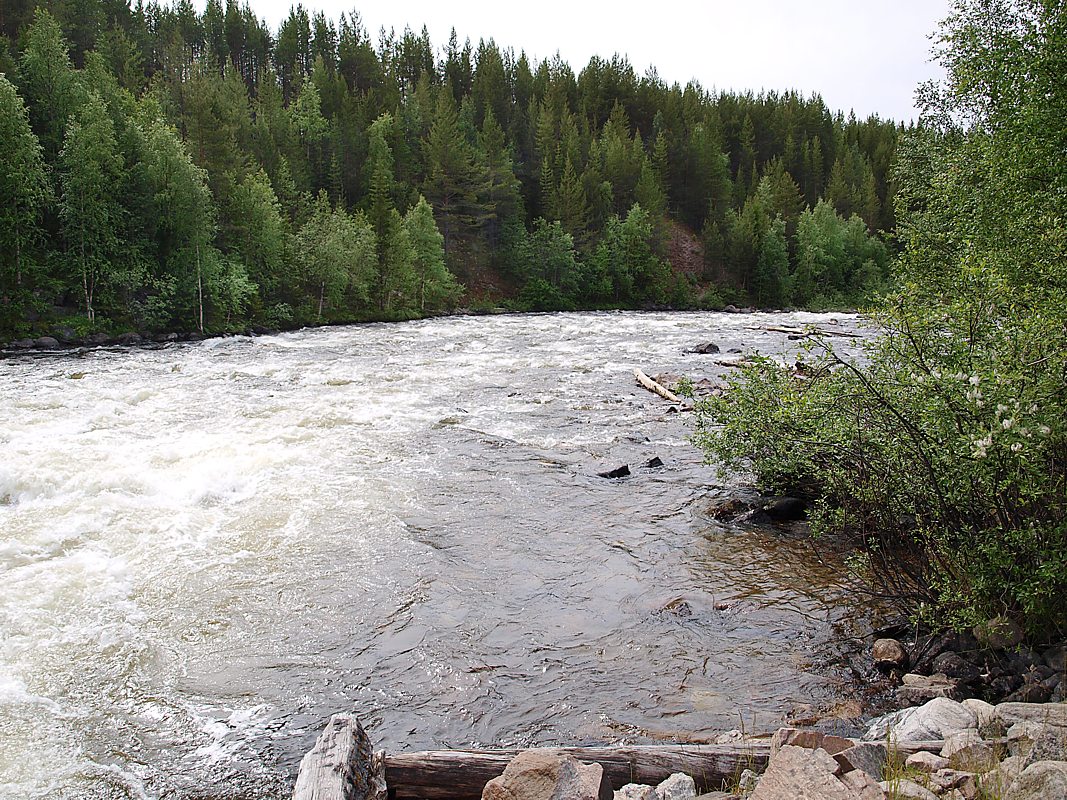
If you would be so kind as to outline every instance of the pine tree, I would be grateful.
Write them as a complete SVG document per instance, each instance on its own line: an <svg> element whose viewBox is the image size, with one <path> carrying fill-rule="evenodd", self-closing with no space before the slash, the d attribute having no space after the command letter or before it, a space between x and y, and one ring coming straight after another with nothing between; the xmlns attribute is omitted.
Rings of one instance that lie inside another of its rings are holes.
<svg viewBox="0 0 1067 800"><path fill-rule="evenodd" d="M493 210L482 200L488 187L485 164L477 159L473 149L460 130L458 115L451 91L446 87L439 91L435 114L426 146L429 174L425 193L432 205L445 240L446 253L451 256L461 242L474 240L481 227L493 216Z"/></svg>

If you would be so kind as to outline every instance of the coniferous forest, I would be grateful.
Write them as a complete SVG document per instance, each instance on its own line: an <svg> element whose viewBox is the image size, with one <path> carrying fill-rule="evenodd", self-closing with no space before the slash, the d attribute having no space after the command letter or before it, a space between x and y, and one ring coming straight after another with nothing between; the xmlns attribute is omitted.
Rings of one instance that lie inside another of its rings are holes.
<svg viewBox="0 0 1067 800"><path fill-rule="evenodd" d="M356 12L333 21L300 5L273 31L247 5L210 0L201 16L187 0L168 5L120 0L4 0L0 15L0 331L6 337L63 328L80 335L102 330L219 331L412 316L460 307L503 306L526 310L593 308L719 308L727 303L822 308L860 305L885 283L894 221L891 167L900 127L875 117L862 121L827 108L818 95L712 92L695 83L668 86L652 69L640 76L624 57L594 58L578 72L558 57L536 62L494 41L431 43L427 30L368 33Z"/></svg>

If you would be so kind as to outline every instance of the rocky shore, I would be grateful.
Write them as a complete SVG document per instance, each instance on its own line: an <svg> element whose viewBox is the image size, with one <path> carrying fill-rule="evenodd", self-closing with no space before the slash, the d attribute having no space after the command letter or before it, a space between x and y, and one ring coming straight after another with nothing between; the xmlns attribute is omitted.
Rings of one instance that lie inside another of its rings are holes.
<svg viewBox="0 0 1067 800"><path fill-rule="evenodd" d="M781 728L771 738L769 763L761 775L747 768L721 789L698 794L698 776L676 773L654 786L632 783L613 789L602 766L547 750L530 750L515 757L500 776L486 783L481 800L940 800L1061 800L1067 797L1067 703L1004 703L993 705L974 698L960 702L939 696L920 706L909 707L873 720L860 740L843 738L812 730ZM753 748L766 742L758 737L747 740Z"/></svg>
<svg viewBox="0 0 1067 800"><path fill-rule="evenodd" d="M24 353L47 353L107 347L135 347L170 344L180 342L201 341L215 336L196 332L171 332L154 334L143 332L128 331L114 335L103 333L96 333L85 336L78 336L69 331L57 331L55 335L16 339L6 343L0 349L0 353L8 355ZM278 331L257 326L242 332L248 336L269 335ZM236 334L221 334L231 336Z"/></svg>

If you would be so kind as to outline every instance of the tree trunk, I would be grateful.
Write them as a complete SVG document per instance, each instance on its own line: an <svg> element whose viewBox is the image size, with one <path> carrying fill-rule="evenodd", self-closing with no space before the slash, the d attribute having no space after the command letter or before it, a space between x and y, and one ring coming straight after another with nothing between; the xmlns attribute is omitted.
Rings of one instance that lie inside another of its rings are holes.
<svg viewBox="0 0 1067 800"><path fill-rule="evenodd" d="M199 241L195 245L196 251L197 284L198 294L198 328L200 333L204 333L204 315L203 292Z"/></svg>

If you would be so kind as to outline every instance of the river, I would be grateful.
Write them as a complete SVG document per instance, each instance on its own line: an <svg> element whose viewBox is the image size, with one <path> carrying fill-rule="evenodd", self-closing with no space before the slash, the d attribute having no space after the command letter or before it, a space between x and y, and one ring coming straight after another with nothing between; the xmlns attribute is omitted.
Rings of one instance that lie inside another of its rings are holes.
<svg viewBox="0 0 1067 800"><path fill-rule="evenodd" d="M849 691L833 668L841 639L862 622L834 568L815 559L806 541L770 530L716 523L705 513L710 500L729 491L688 441L688 418L636 384L632 368L702 377L724 373L713 357L683 354L697 343L783 354L797 345L767 325L857 325L854 316L602 313L467 317L317 329L256 338L235 337L165 347L16 357L0 361L0 792L3 798L268 798L288 796L300 757L332 712L358 712L377 746L391 750L698 738L728 728L774 728L795 704L828 704ZM633 473L612 481L596 474L626 463Z"/></svg>

